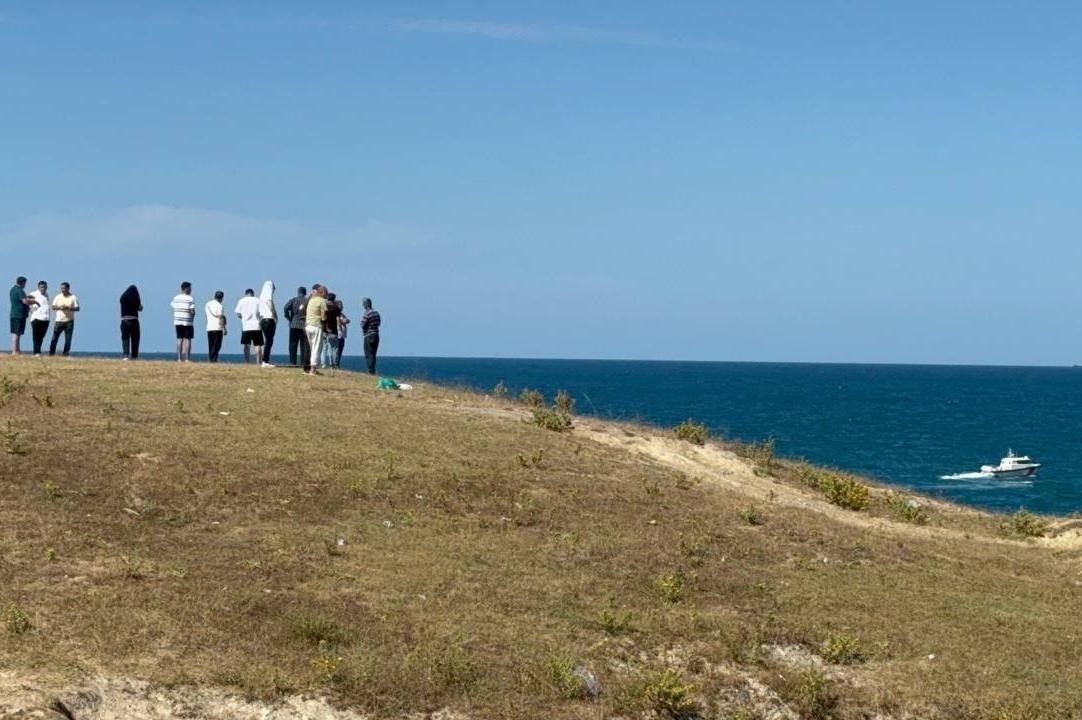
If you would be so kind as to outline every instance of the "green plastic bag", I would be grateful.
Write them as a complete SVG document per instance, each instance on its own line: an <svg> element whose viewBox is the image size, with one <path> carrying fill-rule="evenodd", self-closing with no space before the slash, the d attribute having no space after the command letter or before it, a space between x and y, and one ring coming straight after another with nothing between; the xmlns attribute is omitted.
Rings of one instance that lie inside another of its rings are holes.
<svg viewBox="0 0 1082 720"><path fill-rule="evenodd" d="M398 383L394 379L387 377L382 377L378 380L376 385L377 389L398 389L399 387Z"/></svg>

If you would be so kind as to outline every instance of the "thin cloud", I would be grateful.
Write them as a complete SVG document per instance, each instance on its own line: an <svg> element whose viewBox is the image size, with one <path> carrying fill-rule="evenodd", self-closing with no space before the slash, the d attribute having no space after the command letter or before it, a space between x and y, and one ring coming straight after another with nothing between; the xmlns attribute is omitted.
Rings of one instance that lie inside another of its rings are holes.
<svg viewBox="0 0 1082 720"><path fill-rule="evenodd" d="M164 250L202 253L211 257L226 257L241 254L288 257L302 253L327 252L339 257L360 255L375 250L398 251L425 246L437 241L435 230L419 226L384 222L373 219L354 226L329 226L255 217L217 210L155 204L131 206L91 212L43 214L27 217L6 228L0 227L0 247L47 247L61 239L76 239L83 255L103 255L156 256Z"/></svg>
<svg viewBox="0 0 1082 720"><path fill-rule="evenodd" d="M621 45L648 48L711 50L724 49L724 45L717 43L693 41L646 32L607 29L573 25L528 24L446 19L419 19L400 22L398 28L407 32L475 36L504 41L554 42L568 42Z"/></svg>

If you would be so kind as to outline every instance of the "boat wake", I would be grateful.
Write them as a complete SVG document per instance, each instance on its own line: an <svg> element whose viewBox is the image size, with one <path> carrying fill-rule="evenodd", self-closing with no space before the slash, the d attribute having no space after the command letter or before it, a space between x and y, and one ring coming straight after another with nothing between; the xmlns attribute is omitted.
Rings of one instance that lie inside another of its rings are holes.
<svg viewBox="0 0 1082 720"><path fill-rule="evenodd" d="M940 476L940 479L945 480L979 480L990 479L994 477L994 474L990 472L966 472Z"/></svg>
<svg viewBox="0 0 1082 720"><path fill-rule="evenodd" d="M988 472L964 472L939 476L940 480L951 481L928 489L947 490L958 487L957 481L965 482L968 490L1004 490L1008 488L1021 488L1034 485L1034 480L1030 477L1004 477Z"/></svg>

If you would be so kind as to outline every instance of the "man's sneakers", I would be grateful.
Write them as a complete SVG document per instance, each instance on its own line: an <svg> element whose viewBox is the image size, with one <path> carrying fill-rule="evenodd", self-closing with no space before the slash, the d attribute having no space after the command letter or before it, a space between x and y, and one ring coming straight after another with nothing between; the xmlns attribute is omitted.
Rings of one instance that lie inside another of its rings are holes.
<svg viewBox="0 0 1082 720"><path fill-rule="evenodd" d="M273 368L276 366L268 362L262 362L261 365L262 368Z"/></svg>

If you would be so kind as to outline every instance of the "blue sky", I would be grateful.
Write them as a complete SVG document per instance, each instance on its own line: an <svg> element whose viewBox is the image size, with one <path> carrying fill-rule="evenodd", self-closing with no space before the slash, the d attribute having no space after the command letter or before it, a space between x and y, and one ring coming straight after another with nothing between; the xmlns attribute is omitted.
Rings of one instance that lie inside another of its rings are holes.
<svg viewBox="0 0 1082 720"><path fill-rule="evenodd" d="M85 305L76 332L76 349L117 350L118 295L132 281L143 289L145 344L161 351L170 347L169 301L181 279L193 281L200 302L220 287L231 301L272 278L283 302L298 284L328 283L356 316L362 295L372 295L385 317L384 351L390 354L664 359L1051 364L1080 362L1082 127L1082 55L1076 46L1082 11L1075 3L621 2L67 2L0 0L0 266L7 275L70 281Z"/></svg>

